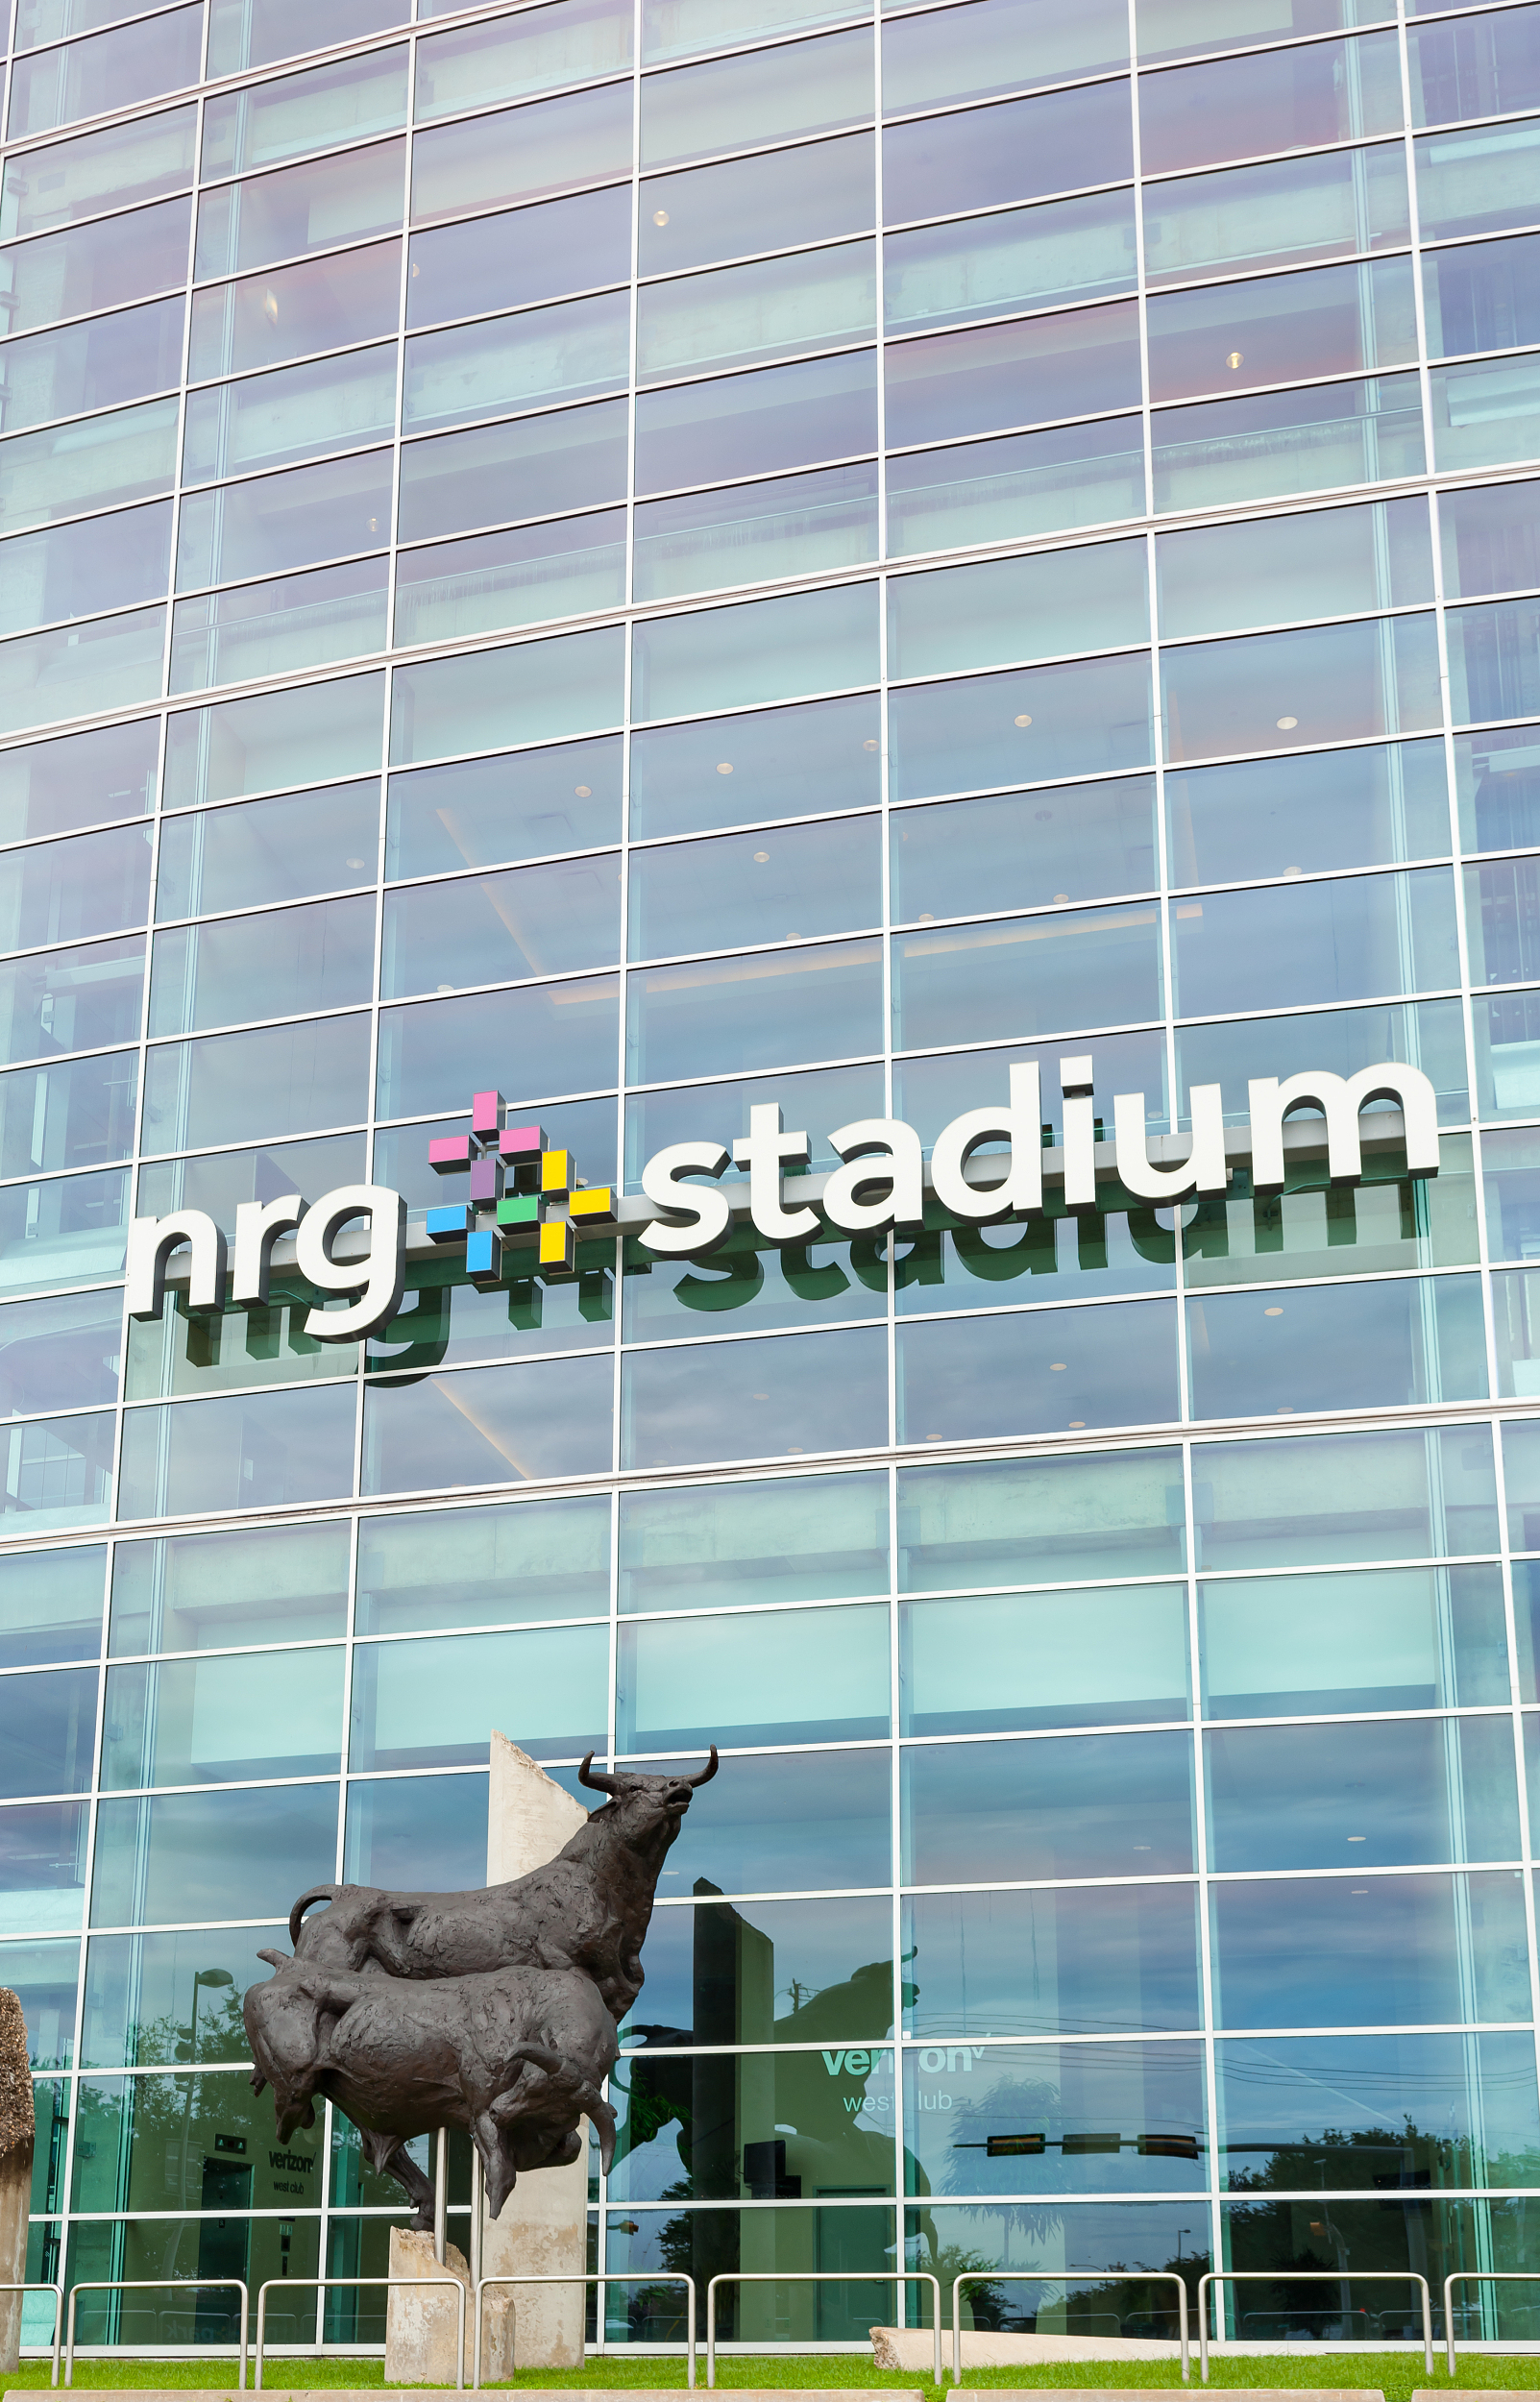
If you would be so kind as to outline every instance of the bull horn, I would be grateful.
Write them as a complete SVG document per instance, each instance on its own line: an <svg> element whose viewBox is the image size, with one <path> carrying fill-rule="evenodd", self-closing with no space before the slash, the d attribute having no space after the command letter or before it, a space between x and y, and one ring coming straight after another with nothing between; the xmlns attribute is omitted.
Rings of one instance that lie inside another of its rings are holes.
<svg viewBox="0 0 1540 2402"><path fill-rule="evenodd" d="M616 1779L604 1773L593 1773L591 1767L594 1754L591 1750L582 1762L578 1772L578 1781L583 1786L614 1796L619 1792Z"/></svg>
<svg viewBox="0 0 1540 2402"><path fill-rule="evenodd" d="M713 1744L710 1748L708 1764L702 1772L687 1780L692 1788L699 1787L711 1779L717 1773L719 1765L718 1748Z"/></svg>

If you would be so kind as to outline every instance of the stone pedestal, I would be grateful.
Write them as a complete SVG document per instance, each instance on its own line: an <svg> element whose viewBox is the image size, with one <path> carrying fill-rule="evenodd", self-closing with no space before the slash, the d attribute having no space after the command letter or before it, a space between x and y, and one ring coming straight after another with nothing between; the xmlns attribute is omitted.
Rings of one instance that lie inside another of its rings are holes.
<svg viewBox="0 0 1540 2402"><path fill-rule="evenodd" d="M454 2292L444 2286L418 2293L392 2286L387 2296L385 2384L455 2386L457 2365L458 2317ZM432 2235L395 2227L390 2230L389 2274L392 2278L428 2279L450 2276L466 2288L466 2385L473 2375L474 2302L468 2263L455 2245L448 2245L445 2265L437 2263ZM490 2374L484 2352L483 2376Z"/></svg>
<svg viewBox="0 0 1540 2402"><path fill-rule="evenodd" d="M0 2284L15 2284L25 2280L35 2137L34 2104L27 2034L22 2005L14 1992L0 1987ZM24 2296L0 2292L0 2374L12 2374L18 2367Z"/></svg>
<svg viewBox="0 0 1540 2402"><path fill-rule="evenodd" d="M497 2223L482 2218L481 2275L583 2273L587 2265L587 2142L583 2120L584 2151L567 2168L546 2169L521 2176ZM494 1731L491 1740L487 1884L506 1882L550 1860L585 1822L588 1812L505 1737ZM496 2374L486 2364L504 2353L510 2298L516 2317L514 2346L518 2368L580 2366L584 2357L585 2288L576 2286L495 2289L486 2298L483 2378Z"/></svg>

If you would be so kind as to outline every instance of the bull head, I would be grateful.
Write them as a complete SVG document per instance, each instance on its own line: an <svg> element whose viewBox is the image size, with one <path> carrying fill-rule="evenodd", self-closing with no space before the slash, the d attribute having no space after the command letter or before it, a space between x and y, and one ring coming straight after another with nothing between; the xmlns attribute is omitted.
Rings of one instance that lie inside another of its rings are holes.
<svg viewBox="0 0 1540 2402"><path fill-rule="evenodd" d="M592 1770L593 1751L585 1756L578 1772L578 1782L587 1788L599 1791L617 1799L628 1791L644 1790L656 1786L698 1788L717 1775L720 1762L717 1747L712 1743L706 1767L695 1777L617 1777Z"/></svg>

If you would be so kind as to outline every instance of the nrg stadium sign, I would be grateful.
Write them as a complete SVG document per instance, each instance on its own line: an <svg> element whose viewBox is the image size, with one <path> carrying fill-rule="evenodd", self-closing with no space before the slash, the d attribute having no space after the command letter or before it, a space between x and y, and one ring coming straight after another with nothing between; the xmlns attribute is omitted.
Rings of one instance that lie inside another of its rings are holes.
<svg viewBox="0 0 1540 2402"><path fill-rule="evenodd" d="M647 1162L639 1197L585 1185L569 1151L550 1145L539 1124L510 1125L501 1092L475 1095L469 1133L429 1140L429 1163L442 1177L468 1175L467 1199L428 1210L413 1242L403 1195L372 1183L341 1186L307 1206L300 1194L237 1206L232 1246L209 1213L192 1209L133 1219L128 1235L128 1312L137 1320L160 1317L169 1272L187 1283L186 1308L197 1314L265 1305L275 1264L327 1294L353 1297L343 1310L311 1309L304 1332L320 1341L351 1342L378 1333L400 1311L408 1257L463 1245L468 1281L491 1290L511 1272L555 1278L574 1273L577 1238L585 1232L623 1231L659 1258L709 1256L743 1217L770 1243L920 1230L927 1194L954 1218L975 1226L1041 1214L1046 1186L1062 1186L1065 1211L1095 1211L1098 1173L1142 1203L1164 1206L1226 1191L1234 1159L1250 1160L1253 1192L1263 1197L1285 1186L1285 1150L1320 1149L1321 1119L1284 1126L1296 1109L1321 1113L1330 1183L1355 1186L1362 1174L1361 1112L1373 1101L1392 1102L1401 1115L1389 1125L1412 1178L1435 1176L1439 1164L1436 1094L1425 1072L1399 1063L1374 1064L1347 1079L1326 1071L1250 1080L1248 1127L1226 1128L1218 1083L1191 1088L1191 1138L1157 1137L1152 1160L1142 1092L1113 1097L1113 1140L1097 1142L1091 1056L1062 1057L1063 1141L1044 1149L1039 1066L1011 1066L1008 1101L965 1112L942 1129L926 1163L918 1134L903 1120L866 1117L833 1130L827 1143L842 1165L825 1175L808 1175L809 1135L783 1130L779 1105L751 1106L748 1134L728 1145L712 1139L672 1143ZM747 1176L724 1189L718 1181L731 1163Z"/></svg>

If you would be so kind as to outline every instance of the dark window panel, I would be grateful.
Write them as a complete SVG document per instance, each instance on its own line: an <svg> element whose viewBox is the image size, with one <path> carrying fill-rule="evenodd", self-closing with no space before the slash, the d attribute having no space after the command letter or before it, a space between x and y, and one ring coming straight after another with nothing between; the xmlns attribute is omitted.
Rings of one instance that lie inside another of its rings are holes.
<svg viewBox="0 0 1540 2402"><path fill-rule="evenodd" d="M1208 2145L1201 2046L1117 2044L1081 2047L931 2047L904 2053L910 2192L921 2194L1134 2193L1157 2183L1164 2190L1202 2189ZM1013 2312L1024 2307L1031 2289L1014 2285L1000 2295ZM1024 2135L1039 2138L1037 2156L1012 2145ZM1086 2129L1106 2131L1093 2149L1084 2146ZM1126 2305L1137 2292L1127 2285L1117 2290Z"/></svg>
<svg viewBox="0 0 1540 2402"><path fill-rule="evenodd" d="M1084 185L1118 182L1134 172L1130 86L1120 80L891 127L883 135L884 214L890 223L1033 198Z"/></svg>
<svg viewBox="0 0 1540 2402"><path fill-rule="evenodd" d="M682 967L633 970L628 980L628 1049L632 1081L648 1083L774 1066L797 1058L818 1059L881 1050L882 964L879 944L864 942L752 953Z"/></svg>
<svg viewBox="0 0 1540 2402"><path fill-rule="evenodd" d="M1193 1414L1197 1417L1253 1417L1323 1409L1349 1409L1487 1398L1487 1374L1479 1289L1474 1277L1451 1277L1425 1285L1416 1279L1294 1287L1284 1293L1211 1294L1186 1304Z"/></svg>
<svg viewBox="0 0 1540 2402"><path fill-rule="evenodd" d="M901 445L964 438L1012 425L1093 414L1138 405L1139 380L1137 311L1129 302L1099 308L1048 316L889 345L885 364L888 388L888 440Z"/></svg>
<svg viewBox="0 0 1540 2402"><path fill-rule="evenodd" d="M1179 1416L1174 1314L1168 1303L1148 1301L1067 1310L1042 1310L908 1324L898 1332L899 1441L909 1442L1031 1434L1083 1427L1153 1424Z"/></svg>
<svg viewBox="0 0 1540 2402"><path fill-rule="evenodd" d="M616 853L562 865L508 870L498 876L437 883L392 893L386 899L381 986L385 997L510 980L607 964L620 953L620 867Z"/></svg>
<svg viewBox="0 0 1540 2402"><path fill-rule="evenodd" d="M1412 28L1408 39L1413 122L1419 125L1517 112L1540 105L1540 10L1531 7L1483 12L1459 21Z"/></svg>
<svg viewBox="0 0 1540 2402"><path fill-rule="evenodd" d="M1141 158L1144 174L1200 166L1221 159L1333 143L1344 138L1400 131L1402 115L1398 39L1393 30L1348 41L1326 41L1283 52L1264 50L1239 59L1180 68L1140 78Z"/></svg>
<svg viewBox="0 0 1540 2402"><path fill-rule="evenodd" d="M295 1893L334 1873L337 1790L333 1783L109 1802L100 1805L91 1908L92 1924L171 1924L240 1914L282 1922ZM142 1875L142 1900L135 1889Z"/></svg>
<svg viewBox="0 0 1540 2402"><path fill-rule="evenodd" d="M914 1952L917 1995L908 2012L908 2032L922 2037L1137 2033L1194 2028L1202 2023L1195 1891L1186 1884L1151 1884L1054 1891L917 1896L906 1904L902 1949ZM1037 1980L1023 1980L1020 1964L1031 1957L1041 1963Z"/></svg>
<svg viewBox="0 0 1540 2402"><path fill-rule="evenodd" d="M160 933L156 937L151 984L150 1032L159 1035L193 1033L271 1014L276 1007L326 1010L369 1000L373 982L375 912L372 895L272 913L259 913Z"/></svg>
<svg viewBox="0 0 1540 2402"><path fill-rule="evenodd" d="M64 1660L96 1658L100 1649L105 1551L93 1545L10 1556L0 1573L0 1665L21 1668Z"/></svg>
<svg viewBox="0 0 1540 2402"><path fill-rule="evenodd" d="M883 1441L887 1416L886 1341L880 1327L747 1340L709 1352L689 1344L630 1353L623 1366L622 1466L667 1467L720 1459L794 1458L813 1453L871 1447ZM752 1701L781 1701L785 1725L804 1729L796 1735L745 1734L742 1741L835 1740L843 1733L879 1734L887 1729L886 1680L879 1701L871 1684L862 1685L863 1709L846 1708L835 1689L815 1703L801 1687L788 1695L780 1683L757 1696L735 1685L738 1708ZM660 1724L640 1726L632 1716L626 1742L636 1749L678 1738L686 1744L713 1739L711 1728L676 1722L672 1734ZM700 1649L698 1627L689 1621L693 1632L679 1658L679 1674L691 1660L709 1676L714 1663ZM707 1717L721 1713L730 1697L714 1684L697 1699ZM645 1705L657 1712L683 1705L683 1687L677 1703L662 1694ZM761 1637L764 1653L773 1650L773 1631ZM645 1706L633 1690L627 1710Z"/></svg>
<svg viewBox="0 0 1540 2402"><path fill-rule="evenodd" d="M875 222L875 136L869 133L645 180L640 194L639 273L649 276L704 265L710 262L862 233ZM759 73L776 53L759 52L752 61Z"/></svg>
<svg viewBox="0 0 1540 2402"><path fill-rule="evenodd" d="M30 1794L80 1792L89 1787L95 1737L97 1673L94 1667L0 1679L0 1793L6 1801Z"/></svg>
<svg viewBox="0 0 1540 2402"><path fill-rule="evenodd" d="M752 835L723 836L708 843L641 850L633 855L629 892L631 954L641 958L802 937L823 936L882 920L880 825L874 817L855 817Z"/></svg>
<svg viewBox="0 0 1540 2402"><path fill-rule="evenodd" d="M1511 1726L1504 1718L1340 1722L1333 1725L1231 1729L1206 1735L1210 1864L1221 1871L1412 1866L1430 1862L1513 1858L1521 1849Z"/></svg>
<svg viewBox="0 0 1540 2402"><path fill-rule="evenodd" d="M551 1093L594 1091L614 1085L617 1066L617 986L613 977L598 977L425 1003L387 1012L381 1021L378 1102L379 1115L403 1115L465 1105L466 1096L482 1088L489 1061L526 1056Z"/></svg>
<svg viewBox="0 0 1540 2402"><path fill-rule="evenodd" d="M673 1894L794 1892L804 1889L882 1886L891 1880L891 1758L886 1750L868 1749L743 1756L720 1779L716 1808L687 1816L666 1865L666 1883ZM653 1774L666 1764L642 1757L627 1764ZM668 1978L671 1940L665 1933L663 1977ZM645 2021L650 2015L645 2001L634 2014Z"/></svg>
<svg viewBox="0 0 1540 2402"><path fill-rule="evenodd" d="M363 1490L372 1494L603 1472L610 1465L613 1367L608 1355L598 1358L470 1371L462 1377L375 1382L365 1394Z"/></svg>
<svg viewBox="0 0 1540 2402"><path fill-rule="evenodd" d="M174 817L162 823L156 915L162 920L226 909L299 898L313 891L372 881L378 857L379 802L377 781L339 785L213 811Z"/></svg>
<svg viewBox="0 0 1540 2402"><path fill-rule="evenodd" d="M904 1751L904 1881L926 1885L1004 1877L1025 1880L1186 1873L1194 1865L1191 1743L1186 1732L1088 1735L983 1746L933 1745Z"/></svg>
<svg viewBox="0 0 1540 2402"><path fill-rule="evenodd" d="M1212 1889L1217 2022L1227 2026L1395 2024L1458 2022L1471 2012L1487 2022L1529 2018L1522 1890L1516 1871L1456 1876L1448 1875L1316 1879L1222 1883Z"/></svg>
<svg viewBox="0 0 1540 2402"><path fill-rule="evenodd" d="M367 1115L368 1018L357 1016L303 1021L260 1031L213 1037L190 1043L160 1045L148 1056L143 1147L176 1151L357 1122Z"/></svg>
<svg viewBox="0 0 1540 2402"><path fill-rule="evenodd" d="M864 351L643 394L637 400L637 489L646 492L780 469L872 450L876 443L876 356Z"/></svg>

